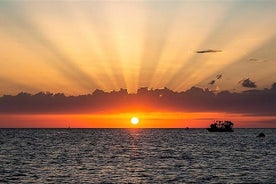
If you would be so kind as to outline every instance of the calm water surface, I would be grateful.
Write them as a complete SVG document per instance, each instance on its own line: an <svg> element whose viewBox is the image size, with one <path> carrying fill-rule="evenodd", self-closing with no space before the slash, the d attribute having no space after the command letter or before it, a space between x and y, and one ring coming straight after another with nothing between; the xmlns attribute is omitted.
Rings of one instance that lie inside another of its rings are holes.
<svg viewBox="0 0 276 184"><path fill-rule="evenodd" d="M204 129L79 129L0 129L0 183L276 183L276 129L237 129L232 133L211 133ZM266 137L260 139L255 136L264 131Z"/></svg>

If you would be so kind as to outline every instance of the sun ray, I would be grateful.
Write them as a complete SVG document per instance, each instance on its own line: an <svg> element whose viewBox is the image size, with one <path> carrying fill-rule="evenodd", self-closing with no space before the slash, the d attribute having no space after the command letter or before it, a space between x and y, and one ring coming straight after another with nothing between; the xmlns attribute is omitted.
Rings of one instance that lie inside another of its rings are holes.
<svg viewBox="0 0 276 184"><path fill-rule="evenodd" d="M65 55L63 53L58 46L53 43L40 28L38 24L33 21L34 16L29 16L26 9L31 8L32 10L32 6L27 7L22 5L21 9L14 12L8 11L4 13L8 14L13 13L11 16L10 20L12 20L18 27L17 31L24 35L24 39L28 39L34 41L38 46L36 48L42 47L46 52L51 52L53 59L48 58L47 62L50 63L63 74L81 87L86 88L93 88L93 85L97 86L93 79L87 74L82 71L77 64Z"/></svg>
<svg viewBox="0 0 276 184"><path fill-rule="evenodd" d="M186 89L198 83L199 81L204 79L225 66L226 66L242 56L245 49L249 51L258 45L259 43L254 42L254 40L249 41L246 46L244 35L248 34L247 37L256 36L258 32L267 32L269 33L261 36L267 38L260 38L265 40L270 38L274 29L269 29L269 31L264 30L260 30L260 28L254 28L255 24L248 25L242 29L240 29L235 32L234 29L240 28L239 26L242 21L247 22L246 19L239 20L237 23L236 17L230 17L233 13L232 11L234 10L238 13L243 13L235 9L241 4L233 4L232 8L224 9L228 11L222 11L224 15L219 22L215 27L201 44L201 48L207 47L204 45L218 45L225 51L221 54L199 55L194 53L193 57L188 59L192 62L186 62L171 78L167 83L168 86L172 86L173 89L181 90ZM234 55L226 55L230 57L223 58L224 54L230 50L230 51L237 47L237 43L240 44L246 48L242 48L240 53L231 53ZM267 24L269 28L269 21L265 21L265 24L263 20L264 16L252 15L255 19L261 25ZM271 14L267 14L268 18L267 20L272 20L268 17L273 15ZM246 13L250 13L250 8L248 8ZM219 59L219 63L214 61L215 59ZM239 42L240 39L245 42ZM261 29L266 27L264 25ZM182 81L178 82L180 78ZM230 33L229 30L233 29ZM207 71L205 70L209 67ZM224 23L227 22L227 24Z"/></svg>
<svg viewBox="0 0 276 184"><path fill-rule="evenodd" d="M243 30L239 29L239 34L234 33L228 37L223 39L225 41L220 45L224 48L222 53L213 54L205 56L206 55L202 56L202 62L198 65L196 70L194 69L192 74L189 74L189 77L184 79L183 84L179 84L175 89L178 90L187 89L185 88L190 87L195 84L196 84L212 75L233 63L238 61L246 55L250 53L258 48L273 38L276 33L274 29L267 29L269 26L269 24L265 26L260 28L254 28L254 25L249 25ZM262 35L259 35L259 31L260 32L266 33ZM261 19L258 21L262 21Z"/></svg>
<svg viewBox="0 0 276 184"><path fill-rule="evenodd" d="M178 3L171 4L167 2L164 2L159 4L151 3L147 3L147 25L145 31L144 44L143 51L141 59L141 67L139 79L139 86L146 86L152 88L156 86L154 86L155 76L159 74L158 67L162 62L162 56L166 51L166 47L168 43L172 30L172 24L174 19L177 14L179 7L182 4L177 2ZM164 18L160 19L161 15ZM166 10L169 8L169 11Z"/></svg>
<svg viewBox="0 0 276 184"><path fill-rule="evenodd" d="M120 72L121 70L117 68L117 65L112 65L111 62L114 58L114 53L108 52L111 50L111 46L107 44L110 36L103 31L108 29L108 26L106 16L104 16L104 6L95 7L87 3L82 4L82 3L77 6L72 2L68 5L71 11L74 18L74 22L77 26L80 32L80 37L83 44L81 48L85 51L85 56L87 57L86 66L88 71L93 71L93 67L97 69L96 73L99 72L101 73L97 74L100 78L100 80L105 81L105 83L109 84L106 90L119 89L122 82L122 80L116 78L116 73ZM98 18L97 14L102 15ZM95 63L97 64L95 67ZM105 24L102 23L105 22Z"/></svg>
<svg viewBox="0 0 276 184"><path fill-rule="evenodd" d="M181 1L175 2L129 1L125 2L101 1L92 2L41 2L1 2L0 22L1 26L0 35L2 42L0 59L6 62L1 67L1 73L3 77L19 83L16 88L20 86L29 90L23 81L30 81L40 89L59 90L72 93L91 92L97 88L107 91L116 90L127 88L130 93L135 93L138 88L144 86L151 88L161 88L165 86L178 91L185 90L194 85L208 87L208 80L218 72L233 73L239 73L221 85L226 89L230 89L236 79L247 75L257 79L266 78L264 72L253 72L254 66L247 70L242 62L251 56L273 58L266 50L257 55L259 47L267 50L275 45L270 46L266 43L275 42L275 33L276 15L274 11L276 3L270 2L255 2L249 3L245 1L217 2L201 2ZM244 71L235 72L233 68L228 72L230 66L243 67ZM220 50L223 52L197 53L198 50ZM270 65L270 74L274 70L272 65L269 61L266 66ZM18 67L18 72L13 72L16 70L14 66ZM273 81L272 77L266 84Z"/></svg>
<svg viewBox="0 0 276 184"><path fill-rule="evenodd" d="M155 73L155 86L166 86L173 87L172 83L176 81L176 76L186 69L186 65L192 64L194 55L194 51L202 44L202 40L206 39L210 34L216 25L225 15L229 8L223 4L216 4L212 9L212 14L210 15L210 10L207 11L206 7L202 4L198 3L189 3L187 4L183 3L179 8L178 14L174 17L176 17L172 25L172 29L171 34L166 45L165 51L162 55L162 60L156 70L160 71ZM202 12L199 17L198 12ZM210 18L206 21L207 16Z"/></svg>
<svg viewBox="0 0 276 184"><path fill-rule="evenodd" d="M142 4L138 3L133 3L130 2L126 3L121 3L123 4L113 3L107 4L106 9L109 18L109 22L111 29L113 38L117 49L118 57L118 61L120 64L123 75L126 82L126 87L130 93L136 92L138 85L138 77L140 69L140 65L139 65L141 58L141 46L143 42L142 38L144 34L144 29L145 13ZM133 15L131 19L127 16L130 14Z"/></svg>

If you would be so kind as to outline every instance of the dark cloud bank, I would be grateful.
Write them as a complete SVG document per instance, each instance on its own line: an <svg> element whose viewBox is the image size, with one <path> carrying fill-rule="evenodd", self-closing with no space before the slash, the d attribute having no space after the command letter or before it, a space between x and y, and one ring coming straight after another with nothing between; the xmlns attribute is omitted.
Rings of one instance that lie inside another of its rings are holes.
<svg viewBox="0 0 276 184"><path fill-rule="evenodd" d="M136 94L128 94L126 89L121 89L120 91L106 92L100 90L96 90L91 94L76 96L66 96L61 93L56 94L48 93L40 93L33 95L26 93L20 93L16 96L6 95L0 97L0 114L31 113L88 113L111 112L146 111L166 111L170 110L175 111L183 111L187 112L192 111L198 112L209 111L236 113L242 113L256 115L276 115L276 83L274 83L270 89L245 91L241 93L231 93L228 91L224 91L217 93L208 90L195 87L183 92L175 92L167 88L161 89L150 90L147 88L140 88Z"/></svg>
<svg viewBox="0 0 276 184"><path fill-rule="evenodd" d="M247 79L240 81L242 82L242 86L244 87L251 88L256 88L257 87L256 82L251 81L248 77Z"/></svg>

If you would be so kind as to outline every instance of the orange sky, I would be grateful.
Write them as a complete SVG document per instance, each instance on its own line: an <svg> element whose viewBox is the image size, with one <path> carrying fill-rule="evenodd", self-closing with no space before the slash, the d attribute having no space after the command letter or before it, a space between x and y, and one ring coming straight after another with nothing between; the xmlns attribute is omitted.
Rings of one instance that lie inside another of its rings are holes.
<svg viewBox="0 0 276 184"><path fill-rule="evenodd" d="M72 95L76 95L89 93L97 88L108 91L124 88L133 94L139 87L160 88L165 86L175 91L186 90L193 86L205 87L218 90L241 91L245 89L237 83L245 77L257 82L258 89L269 88L276 79L275 51L276 35L276 1L247 1L243 0L227 1L154 1L149 0L135 1L116 1L0 1L0 60L1 64L0 73L0 95L7 94L16 94L22 91L36 93L41 91L60 92ZM214 85L208 83L219 73L223 73L223 78ZM208 49L219 50L223 51L201 54L195 51Z"/></svg>
<svg viewBox="0 0 276 184"><path fill-rule="evenodd" d="M244 0L222 1L158 1L152 0L130 1L94 1L0 1L0 96L7 94L15 95L23 91L33 94L43 91L73 95L91 94L96 88L107 92L124 88L130 93L136 93L137 89L144 87L151 89L158 89L166 87L177 92L188 90L195 85L203 89L209 89L215 93L225 90L232 92L240 92L253 89L260 90L271 87L276 81L276 12L276 1L250 1ZM130 123L130 118L136 114L140 119L140 123L135 127L179 127L207 127L215 119L229 119L237 123L237 127L276 127L275 117L234 115L213 112L199 113L171 112L130 113L122 114L46 114L40 115L22 114L0 115L0 127L69 127L81 127L104 128L133 127ZM242 85L247 78L251 85ZM218 73L222 76L217 79Z"/></svg>
<svg viewBox="0 0 276 184"><path fill-rule="evenodd" d="M68 128L69 126L72 128L187 128L185 127L194 128L207 128L215 120L230 120L234 122L234 128L267 128L276 128L275 123L270 122L276 122L276 117L266 116L248 116L237 114L215 113L194 113L172 112L163 113L153 112L145 113L139 112L141 113L108 114L36 114L38 115L30 114L26 114L0 115L0 128ZM131 125L130 119L135 116L139 118L140 122L136 125Z"/></svg>

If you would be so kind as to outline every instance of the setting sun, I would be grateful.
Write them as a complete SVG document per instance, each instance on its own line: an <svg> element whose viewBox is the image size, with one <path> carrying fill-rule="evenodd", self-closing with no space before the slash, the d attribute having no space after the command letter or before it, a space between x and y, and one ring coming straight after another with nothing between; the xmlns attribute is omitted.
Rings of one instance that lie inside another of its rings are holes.
<svg viewBox="0 0 276 184"><path fill-rule="evenodd" d="M131 122L134 126L135 125L139 123L139 119L137 117L133 117L131 118Z"/></svg>

